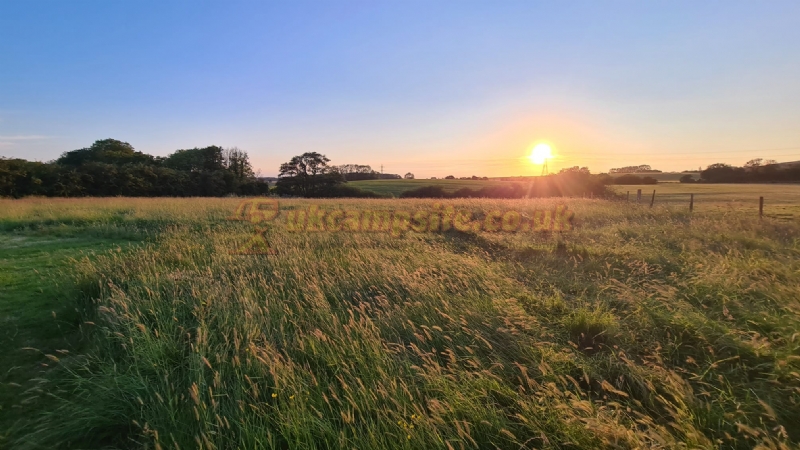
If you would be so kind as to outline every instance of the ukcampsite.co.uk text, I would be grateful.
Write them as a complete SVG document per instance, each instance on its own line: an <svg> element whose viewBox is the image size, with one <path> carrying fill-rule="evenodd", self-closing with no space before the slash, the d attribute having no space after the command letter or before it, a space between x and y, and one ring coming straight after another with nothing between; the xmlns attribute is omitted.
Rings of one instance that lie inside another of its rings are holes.
<svg viewBox="0 0 800 450"><path fill-rule="evenodd" d="M527 214L512 210L505 211L491 210L480 216L469 210L435 204L431 209L410 211L393 210L324 209L315 205L302 209L283 210L286 230L292 232L318 232L322 231L337 232L386 232L396 235L411 231L419 233L455 230L465 232L527 232L568 231L572 229L574 213L563 204L548 210L537 210Z"/></svg>

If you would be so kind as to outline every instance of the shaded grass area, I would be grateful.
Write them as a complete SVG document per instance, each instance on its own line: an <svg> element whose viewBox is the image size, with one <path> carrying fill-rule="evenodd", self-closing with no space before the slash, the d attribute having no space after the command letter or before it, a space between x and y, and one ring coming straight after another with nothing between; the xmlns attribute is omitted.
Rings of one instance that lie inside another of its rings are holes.
<svg viewBox="0 0 800 450"><path fill-rule="evenodd" d="M41 229L33 231L0 234L0 247L3 251L0 260L0 345L4 350L0 359L0 443L4 442L7 434L20 416L26 416L37 408L29 380L47 375L54 361L45 355L68 355L80 350L81 342L78 327L82 316L77 299L83 294L75 287L72 270L76 260L127 245L124 237L131 238L130 233L115 233L111 236L91 230L74 227L58 227L58 230Z"/></svg>
<svg viewBox="0 0 800 450"><path fill-rule="evenodd" d="M218 207L214 199L204 202L201 207L185 207L186 202L174 199L56 199L30 198L23 200L0 200L0 341L0 432L0 447L14 446L8 436L20 434L30 418L48 411L47 401L37 397L43 392L36 385L36 381L59 376L59 360L72 360L82 353L88 340L79 325L87 318L86 304L91 305L91 294L98 291L93 279L76 279L76 267L80 261L90 260L103 253L121 253L163 231L172 224L192 221L199 217L224 217L229 211ZM183 202L184 208L175 207Z"/></svg>
<svg viewBox="0 0 800 450"><path fill-rule="evenodd" d="M131 216L157 227L145 244L126 253L109 252L73 265L74 288L92 297L81 318L88 343L80 357L51 354L59 361L43 380L30 380L32 401L47 407L27 416L12 442L18 447L229 448L747 448L794 448L800 439L800 317L799 290L800 228L797 224L733 214L689 214L661 207L651 209L598 201L573 200L577 229L570 233L410 233L396 238L384 233L289 233L277 224L266 234L277 255L230 255L253 231L246 223L224 221L223 205L185 204L172 212L141 204ZM551 208L551 201L453 200L456 206L481 210ZM410 201L347 201L348 208L425 209L432 202ZM336 202L286 201L285 207L336 206Z"/></svg>

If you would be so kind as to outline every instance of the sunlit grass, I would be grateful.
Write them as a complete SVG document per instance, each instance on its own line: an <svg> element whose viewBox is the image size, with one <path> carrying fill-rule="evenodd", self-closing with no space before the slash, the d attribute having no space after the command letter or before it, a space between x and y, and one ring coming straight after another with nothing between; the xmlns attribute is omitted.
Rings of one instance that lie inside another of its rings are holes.
<svg viewBox="0 0 800 450"><path fill-rule="evenodd" d="M26 409L12 436L15 447L264 448L752 448L759 443L775 449L800 441L800 356L798 352L800 225L733 212L687 214L686 208L659 206L652 208L594 200L567 200L577 217L571 233L410 233L396 238L387 233L288 233L277 222L267 234L276 255L235 255L229 252L251 235L252 225L225 220L237 207L238 199L113 199L35 200L1 201L0 228L6 236L75 232L140 236L141 247L78 261L72 269L75 286L86 295L72 302L84 313L79 331L87 338L81 351L48 359L57 369L20 387ZM560 201L554 200L463 200L450 202L475 210L548 208ZM430 209L433 200L345 200L348 209ZM286 200L281 207L336 206L342 201Z"/></svg>

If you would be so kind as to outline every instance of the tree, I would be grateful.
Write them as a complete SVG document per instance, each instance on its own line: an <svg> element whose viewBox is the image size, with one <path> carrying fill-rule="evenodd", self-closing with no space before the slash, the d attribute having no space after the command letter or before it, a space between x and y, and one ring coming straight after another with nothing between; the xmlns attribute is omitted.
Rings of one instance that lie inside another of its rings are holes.
<svg viewBox="0 0 800 450"><path fill-rule="evenodd" d="M75 167L92 162L120 165L122 164L143 163L151 164L156 161L152 156L134 150L133 146L128 143L113 139L96 140L91 147L65 152L55 162L60 165Z"/></svg>
<svg viewBox="0 0 800 450"><path fill-rule="evenodd" d="M694 177L690 174L686 174L682 176L681 176L679 180L680 183L694 183L695 181Z"/></svg>
<svg viewBox="0 0 800 450"><path fill-rule="evenodd" d="M452 175L449 175L444 178L446 179L454 179L456 178Z"/></svg>
<svg viewBox="0 0 800 450"><path fill-rule="evenodd" d="M728 183L741 182L745 181L746 175L745 169L737 167L735 168L728 164L722 163L716 163L710 165L704 170L701 173L701 179L706 182L717 183Z"/></svg>
<svg viewBox="0 0 800 450"><path fill-rule="evenodd" d="M561 169L559 173L560 174L570 174L585 175L589 175L590 173L589 169L586 167L573 166L573 167Z"/></svg>
<svg viewBox="0 0 800 450"><path fill-rule="evenodd" d="M379 172L372 170L371 166L367 165L351 164L344 164L335 167L336 170L343 175L346 181L366 180L373 179L378 179L380 174Z"/></svg>
<svg viewBox="0 0 800 450"><path fill-rule="evenodd" d="M155 157L137 151L128 143L113 139L97 140L91 147L65 152L53 163L30 162L20 159L15 160L0 158L0 196L18 196L33 195L58 196L219 196L234 194L256 195L268 193L268 184L255 178L246 153L236 148L226 149L216 146L177 151L166 157Z"/></svg>
<svg viewBox="0 0 800 450"><path fill-rule="evenodd" d="M609 173L619 173L623 174L628 173L660 173L660 170L655 170L649 165L640 165L638 166L629 166L618 168L614 168L610 169Z"/></svg>
<svg viewBox="0 0 800 450"><path fill-rule="evenodd" d="M754 168L759 167L762 165L763 159L761 158L755 158L745 163L744 167L747 168Z"/></svg>
<svg viewBox="0 0 800 450"><path fill-rule="evenodd" d="M166 158L163 163L167 167L177 170L192 172L223 170L227 169L227 166L223 149L218 146L211 146L203 148L197 148L181 150L177 150Z"/></svg>
<svg viewBox="0 0 800 450"><path fill-rule="evenodd" d="M372 166L367 165L351 164L344 164L336 167L339 172L345 175L353 173L366 174L370 174L374 172L371 167Z"/></svg>
<svg viewBox="0 0 800 450"><path fill-rule="evenodd" d="M228 148L223 151L223 160L228 170L233 174L237 181L241 182L247 179L254 177L254 173L251 166L247 152L241 150L237 147Z"/></svg>
<svg viewBox="0 0 800 450"><path fill-rule="evenodd" d="M409 179L411 180L415 178L413 173L412 173L409 172L404 175L404 179Z"/></svg>
<svg viewBox="0 0 800 450"><path fill-rule="evenodd" d="M327 157L316 152L308 152L294 157L288 162L281 164L279 171L279 178L276 184L279 193L307 197L317 196L323 194L325 190L345 181L341 173L326 164L330 161Z"/></svg>

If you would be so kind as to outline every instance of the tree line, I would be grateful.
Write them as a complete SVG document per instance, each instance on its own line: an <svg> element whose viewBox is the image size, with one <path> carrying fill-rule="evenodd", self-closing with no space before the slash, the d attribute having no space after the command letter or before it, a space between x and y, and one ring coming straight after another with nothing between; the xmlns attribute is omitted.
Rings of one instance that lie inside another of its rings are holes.
<svg viewBox="0 0 800 450"><path fill-rule="evenodd" d="M158 157L136 151L131 144L113 139L97 140L91 147L66 152L54 161L44 163L15 158L0 158L0 196L17 198L29 195L70 197L83 196L142 196L146 197L165 196L182 197L191 196L262 195L269 192L269 183L259 181L254 175L247 153L237 148L224 148L217 146L179 150L165 157Z"/></svg>
<svg viewBox="0 0 800 450"><path fill-rule="evenodd" d="M0 196L17 198L30 195L70 197L79 196L183 196L272 195L306 197L382 197L376 193L346 185L348 181L402 177L396 174L381 174L367 165L351 164L332 166L327 156L314 152L305 152L280 165L278 178L274 187L255 177L247 153L237 148L208 147L178 150L165 157L154 156L135 150L129 143L111 139L97 140L91 147L66 152L54 161L44 163L21 159L0 158ZM575 166L545 177L499 179L521 181L523 184L475 189L464 188L452 193L447 192L439 186L425 186L403 193L404 197L476 197L509 198L586 195L609 196L608 184L656 184L656 179L628 174L615 178L608 174L592 175L588 168ZM750 160L743 168L724 164L712 164L702 171L700 181L687 174L680 182L735 183L746 182L800 182L800 164L764 164L761 159ZM624 173L635 168L640 172L653 173L649 166L632 166L615 170ZM409 172L404 178L414 178ZM465 179L482 179L475 176Z"/></svg>
<svg viewBox="0 0 800 450"><path fill-rule="evenodd" d="M712 164L700 172L700 179L696 180L689 174L682 176L679 182L686 183L700 182L711 183L761 183L800 182L800 162L780 164L772 160L763 161L760 157L747 162L742 168L723 163Z"/></svg>
<svg viewBox="0 0 800 450"><path fill-rule="evenodd" d="M345 181L373 180L378 179L399 179L402 177L398 174L386 174L373 170L371 166L367 165L353 164L345 164L336 166L331 169L337 171L344 176Z"/></svg>
<svg viewBox="0 0 800 450"><path fill-rule="evenodd" d="M660 173L663 171L652 169L651 165L641 165L637 166L629 166L618 168L613 168L608 171L612 174L620 173L624 174L647 173Z"/></svg>
<svg viewBox="0 0 800 450"><path fill-rule="evenodd" d="M403 192L399 197L404 198L482 198L515 199L541 197L583 196L595 196L599 198L611 198L615 194L607 187L614 182L614 178L607 174L592 175L587 167L576 166L563 169L557 174L553 174L541 177L532 177L526 182L511 182L490 186L485 186L478 189L464 188L449 192L439 185L424 186Z"/></svg>
<svg viewBox="0 0 800 450"><path fill-rule="evenodd" d="M274 190L275 194L283 196L293 196L313 198L330 197L383 197L376 193L345 185L348 180L369 179L377 179L356 177L352 175L366 175L375 177L376 173L368 166L350 164L342 166L329 166L330 159L323 155L316 152L307 152L292 158L288 162L281 164L279 171L279 177Z"/></svg>

